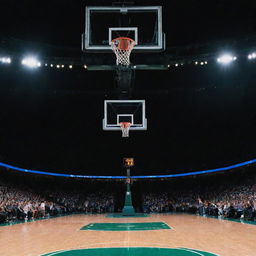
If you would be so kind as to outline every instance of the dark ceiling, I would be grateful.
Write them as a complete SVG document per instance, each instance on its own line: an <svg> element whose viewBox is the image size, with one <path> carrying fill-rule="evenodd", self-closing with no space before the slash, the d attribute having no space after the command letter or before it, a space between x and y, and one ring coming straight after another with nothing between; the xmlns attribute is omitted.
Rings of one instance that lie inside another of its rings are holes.
<svg viewBox="0 0 256 256"><path fill-rule="evenodd" d="M167 46L177 46L198 43L202 43L219 40L228 39L236 39L239 37L244 37L256 33L256 2L252 0L239 0L235 1L229 0L210 0L206 1L202 0L180 0L150 1L127 1L135 4L132 5L163 5L163 16L164 30L167 36ZM52 1L32 0L2 0L0 5L1 9L0 21L1 27L1 35L6 36L56 45L80 48L80 44L81 34L84 29L84 7L87 5L112 5L112 1L60 0L50 0Z"/></svg>
<svg viewBox="0 0 256 256"><path fill-rule="evenodd" d="M219 167L255 157L256 127L255 74L255 63L249 63L245 58L228 67L223 68L215 62L203 67L191 65L167 71L142 71L136 73L134 98L146 99L148 124L148 132L133 132L128 140L123 140L118 132L103 132L101 126L103 114L103 100L108 99L113 87L113 72L90 72L80 68L69 70L60 70L43 68L35 71L27 70L14 63L8 67L0 66L0 138L1 142L0 161L31 169L72 171L78 173L103 174L121 174L122 157L134 156L136 160L136 173L153 174L157 171L164 173ZM167 36L167 47L216 42L220 40L231 41L256 35L256 2L247 0L240 1L220 0L190 0L142 1L134 1L135 5L151 4L164 6L164 30ZM53 45L57 46L56 52L60 46L74 48L80 55L81 35L84 29L84 6L89 5L108 5L113 1L37 0L0 0L0 36ZM222 46L228 48L228 43Z"/></svg>

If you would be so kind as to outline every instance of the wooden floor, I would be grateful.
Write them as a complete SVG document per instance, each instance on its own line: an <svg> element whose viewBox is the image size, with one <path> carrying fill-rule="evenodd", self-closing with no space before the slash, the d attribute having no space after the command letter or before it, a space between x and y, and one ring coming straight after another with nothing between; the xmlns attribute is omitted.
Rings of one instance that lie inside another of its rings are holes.
<svg viewBox="0 0 256 256"><path fill-rule="evenodd" d="M250 225L227 221L190 215L153 215L147 218L106 218L105 215L74 215L9 226L0 227L0 256L38 256L47 253L62 250L85 248L114 247L156 247L169 248L182 247L211 252L223 256L256 256L256 225ZM154 221L167 223L173 229L149 231L81 231L80 228L90 223L137 222L154 222Z"/></svg>

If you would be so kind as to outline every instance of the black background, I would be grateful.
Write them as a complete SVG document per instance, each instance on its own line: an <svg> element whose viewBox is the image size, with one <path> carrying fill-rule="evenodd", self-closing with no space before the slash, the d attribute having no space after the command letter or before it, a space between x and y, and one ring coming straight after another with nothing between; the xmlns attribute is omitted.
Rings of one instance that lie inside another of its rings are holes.
<svg viewBox="0 0 256 256"><path fill-rule="evenodd" d="M167 46L182 45L186 45L192 43L206 42L224 39L233 39L255 33L256 19L256 3L252 0L239 0L235 1L229 0L211 0L207 1L199 0L180 0L150 1L138 0L132 1L136 5L159 5L163 6L163 29L167 35ZM113 1L92 0L88 1L74 0L56 0L46 1L40 0L36 1L30 0L2 0L0 5L1 9L0 21L1 27L1 34L23 39L57 45L71 46L80 48L81 42L81 34L84 30L84 10L86 5L111 5Z"/></svg>
<svg viewBox="0 0 256 256"><path fill-rule="evenodd" d="M255 64L248 62L245 57L225 68L213 61L204 67L189 65L167 71L137 71L134 98L146 100L148 124L148 131L132 132L129 138L123 139L120 132L102 132L103 100L108 99L113 87L113 72L88 72L79 67L72 70L51 70L44 68L37 70L28 70L15 63L8 67L0 66L0 121L1 161L27 168L89 174L123 174L122 157L135 157L134 174L160 174L183 171L196 170L218 167L245 160L255 157L256 121L255 94ZM201 43L210 43L219 40L234 40L255 34L256 6L255 1L169 1L135 1L141 3L162 4L164 12L164 30L167 36L167 47ZM2 0L1 5L1 36L10 37L75 49L80 52L81 34L84 29L84 8L86 4L106 4L112 1L57 1L27 1ZM226 43L223 48L229 48Z"/></svg>

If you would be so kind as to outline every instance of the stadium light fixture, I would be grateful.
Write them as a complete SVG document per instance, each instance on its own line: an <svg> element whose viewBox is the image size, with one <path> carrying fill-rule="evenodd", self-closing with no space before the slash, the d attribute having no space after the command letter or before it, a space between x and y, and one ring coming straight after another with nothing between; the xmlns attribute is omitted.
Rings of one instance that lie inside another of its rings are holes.
<svg viewBox="0 0 256 256"><path fill-rule="evenodd" d="M237 59L237 57L235 56L230 55L232 54L225 54L221 56L217 59L217 62L225 65L229 64Z"/></svg>
<svg viewBox="0 0 256 256"><path fill-rule="evenodd" d="M71 65L69 65L69 69L72 69L74 67Z"/></svg>
<svg viewBox="0 0 256 256"><path fill-rule="evenodd" d="M11 58L9 57L1 57L0 60L1 63L6 64L10 64L11 62Z"/></svg>
<svg viewBox="0 0 256 256"><path fill-rule="evenodd" d="M248 55L248 59L252 60L250 59L256 59L256 53L254 52Z"/></svg>
<svg viewBox="0 0 256 256"><path fill-rule="evenodd" d="M39 62L37 58L33 57L25 57L22 61L21 63L23 63L21 64L30 68L36 68L41 67L41 63Z"/></svg>

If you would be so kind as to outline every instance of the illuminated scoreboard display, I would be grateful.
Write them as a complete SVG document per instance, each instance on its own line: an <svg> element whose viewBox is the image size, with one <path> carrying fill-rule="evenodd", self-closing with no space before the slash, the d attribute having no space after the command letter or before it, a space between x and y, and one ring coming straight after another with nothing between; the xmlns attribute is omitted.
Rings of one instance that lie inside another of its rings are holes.
<svg viewBox="0 0 256 256"><path fill-rule="evenodd" d="M134 158L125 158L124 157L123 162L124 167L133 167L134 165Z"/></svg>

